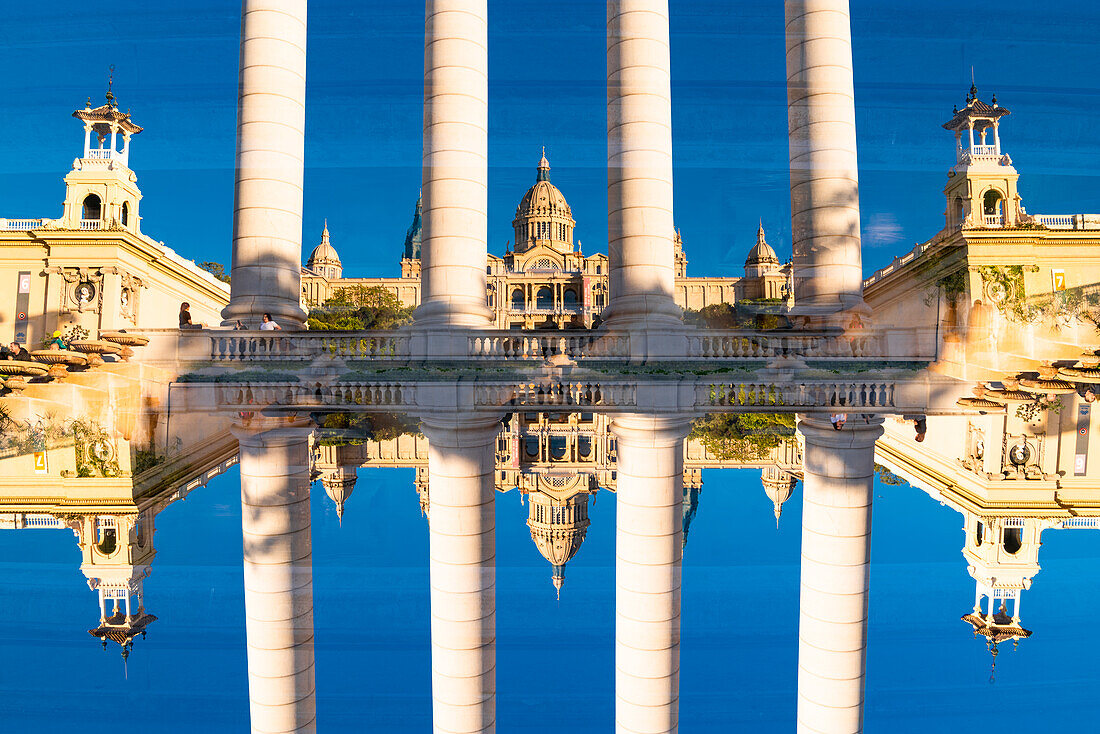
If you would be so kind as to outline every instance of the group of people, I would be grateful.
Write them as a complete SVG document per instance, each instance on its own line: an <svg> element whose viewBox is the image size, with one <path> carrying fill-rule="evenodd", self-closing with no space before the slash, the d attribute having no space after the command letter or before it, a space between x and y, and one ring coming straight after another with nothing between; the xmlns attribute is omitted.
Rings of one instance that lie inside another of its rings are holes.
<svg viewBox="0 0 1100 734"><path fill-rule="evenodd" d="M199 329L203 328L203 324L194 324L189 310L189 303L183 302L181 305L179 315L179 329ZM262 316L261 330L281 330L281 328L273 319L269 313L264 313ZM243 330L246 328L241 320L236 320L233 330Z"/></svg>
<svg viewBox="0 0 1100 734"><path fill-rule="evenodd" d="M30 353L25 346L13 341L10 344L0 348L0 359L11 361L31 361L31 357Z"/></svg>

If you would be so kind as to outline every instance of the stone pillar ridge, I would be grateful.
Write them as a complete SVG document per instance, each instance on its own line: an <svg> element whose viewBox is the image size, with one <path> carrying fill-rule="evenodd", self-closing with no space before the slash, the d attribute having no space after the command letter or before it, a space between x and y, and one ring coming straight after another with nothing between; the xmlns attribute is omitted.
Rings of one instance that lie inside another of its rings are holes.
<svg viewBox="0 0 1100 734"><path fill-rule="evenodd" d="M306 317L300 306L305 117L307 0L243 0L242 11L231 295L230 304L222 311L223 325L233 325L238 318L251 328L258 328L263 313L269 313L282 329L301 329Z"/></svg>
<svg viewBox="0 0 1100 734"><path fill-rule="evenodd" d="M430 0L426 1L423 143L421 283L422 291L421 304L415 315L418 327L488 327L493 317L486 303L488 144L488 43L487 0Z"/></svg>
<svg viewBox="0 0 1100 734"><path fill-rule="evenodd" d="M240 449L245 605L251 731L258 734L316 731L313 610L308 425L285 425L267 430L235 427Z"/></svg>
<svg viewBox="0 0 1100 734"><path fill-rule="evenodd" d="M881 417L866 421L853 413L841 431L834 430L826 416L799 416L799 430L805 438L804 457L802 558L801 562L797 731L809 734L856 734L862 731L869 580L870 544L875 442L882 432Z"/></svg>
<svg viewBox="0 0 1100 734"><path fill-rule="evenodd" d="M862 273L852 48L848 0L785 0L790 176L795 309L808 314L834 314L845 311L867 312L862 299Z"/></svg>
<svg viewBox="0 0 1100 734"><path fill-rule="evenodd" d="M495 442L500 430L499 420L488 421L472 417L461 422L457 412L446 416L424 416L422 425L429 442L429 569L430 573L433 719L434 731L440 734L494 732L496 723L495 536Z"/></svg>
<svg viewBox="0 0 1100 734"><path fill-rule="evenodd" d="M669 14L667 0L609 0L607 4L607 79L609 274L610 301L603 323L615 328L643 326L672 327L678 326L683 313L674 301L675 273L673 202L672 120L670 69Z"/></svg>
<svg viewBox="0 0 1100 734"><path fill-rule="evenodd" d="M678 731L681 567L682 554L683 442L691 423L682 417L661 417L641 415L616 415L611 427L617 441L616 620L616 732L654 734Z"/></svg>

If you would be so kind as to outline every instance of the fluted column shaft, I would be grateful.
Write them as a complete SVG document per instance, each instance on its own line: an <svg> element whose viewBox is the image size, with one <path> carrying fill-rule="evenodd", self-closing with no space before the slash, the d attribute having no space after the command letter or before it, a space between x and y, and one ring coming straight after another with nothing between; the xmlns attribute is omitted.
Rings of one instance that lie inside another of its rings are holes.
<svg viewBox="0 0 1100 734"><path fill-rule="evenodd" d="M672 123L668 0L607 0L607 34L609 278L610 299L603 323L616 327L647 325L676 325L683 314L674 302L675 276L673 201Z"/></svg>
<svg viewBox="0 0 1100 734"><path fill-rule="evenodd" d="M432 678L434 732L444 734L495 731L496 660L495 653L495 441L500 429L499 421L487 422L454 414L444 417L424 416L422 427L429 440L429 560L431 596Z"/></svg>
<svg viewBox="0 0 1100 734"><path fill-rule="evenodd" d="M875 441L882 433L881 418L868 423L854 416L841 431L834 430L825 416L799 416L799 430L805 438L799 640L797 731L809 734L855 734L862 731L869 580L870 543Z"/></svg>
<svg viewBox="0 0 1100 734"><path fill-rule="evenodd" d="M231 300L221 315L227 325L240 319L248 326L258 328L263 313L269 313L283 329L301 328L306 317L300 306L306 70L306 34L307 0L244 0L242 6L235 198L233 237Z"/></svg>
<svg viewBox="0 0 1100 734"><path fill-rule="evenodd" d="M857 156L851 34L848 0L785 0L791 208L795 307L806 313L825 314L862 308L862 271Z"/></svg>
<svg viewBox="0 0 1100 734"><path fill-rule="evenodd" d="M616 626L616 732L651 734L677 732L679 697L680 598L682 549L683 441L691 425L686 419L637 415L616 416L611 427L617 441Z"/></svg>
<svg viewBox="0 0 1100 734"><path fill-rule="evenodd" d="M418 326L489 326L492 317L486 301L488 107L487 0L426 0L422 204L423 208L421 304L415 315Z"/></svg>
<svg viewBox="0 0 1100 734"><path fill-rule="evenodd" d="M249 689L252 733L315 732L314 624L313 613L308 426L287 426L284 420L283 427L263 429L238 427L233 430L239 439L241 484L246 626Z"/></svg>

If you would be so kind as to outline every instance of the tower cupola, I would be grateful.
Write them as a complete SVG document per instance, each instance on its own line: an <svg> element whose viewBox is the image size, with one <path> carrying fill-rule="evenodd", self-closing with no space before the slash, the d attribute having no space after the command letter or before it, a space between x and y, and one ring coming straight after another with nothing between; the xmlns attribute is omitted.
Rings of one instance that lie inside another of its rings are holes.
<svg viewBox="0 0 1100 734"><path fill-rule="evenodd" d="M976 86L972 85L963 108L954 107L952 119L943 124L944 128L954 133L956 142L956 162L948 174L949 180L945 188L947 200L946 222L948 228L997 228L1018 226L1023 216L1017 185L1018 175L1009 156L1003 153L999 131L1000 119L1010 114L1009 110L999 105L994 95L989 104L978 98Z"/></svg>
<svg viewBox="0 0 1100 734"><path fill-rule="evenodd" d="M75 110L73 117L83 122L84 140L82 156L74 160L72 170L65 178L66 186L65 210L60 224L63 228L81 230L128 230L135 233L139 232L138 206L141 199L141 193L136 184L136 176L129 166L131 139L144 129L133 122L129 112L121 113L112 90L113 78L107 91L105 104L93 108L90 97L84 109Z"/></svg>
<svg viewBox="0 0 1100 734"><path fill-rule="evenodd" d="M540 553L552 565L552 581L560 599L560 589L564 583L565 565L579 550L584 540L590 523L587 512L589 494L580 491L562 500L539 490L529 494L529 518L527 523L533 540Z"/></svg>
<svg viewBox="0 0 1100 734"><path fill-rule="evenodd" d="M336 280L342 278L342 264L337 252L331 243L331 239L326 220L324 226L320 244L314 248L307 261L307 267L322 276L331 280Z"/></svg>
<svg viewBox="0 0 1100 734"><path fill-rule="evenodd" d="M575 224L570 208L563 194L550 180L550 166L544 151L537 167L536 183L526 193L518 206L513 224L515 236L515 252L522 253L541 246L562 254L574 252L573 240Z"/></svg>

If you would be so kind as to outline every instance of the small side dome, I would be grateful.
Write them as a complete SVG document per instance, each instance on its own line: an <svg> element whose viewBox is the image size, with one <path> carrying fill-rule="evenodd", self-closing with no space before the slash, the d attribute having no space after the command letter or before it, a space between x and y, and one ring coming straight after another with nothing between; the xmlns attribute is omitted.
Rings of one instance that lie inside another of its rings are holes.
<svg viewBox="0 0 1100 734"><path fill-rule="evenodd" d="M331 244L329 232L326 219L322 235L321 243L312 251L307 261L307 267L326 277L339 279L342 272L342 264L337 252Z"/></svg>
<svg viewBox="0 0 1100 734"><path fill-rule="evenodd" d="M745 262L746 267L756 265L774 265L778 266L780 262L776 252L765 240L765 235L761 220L760 226L758 230L756 242L749 252Z"/></svg>

